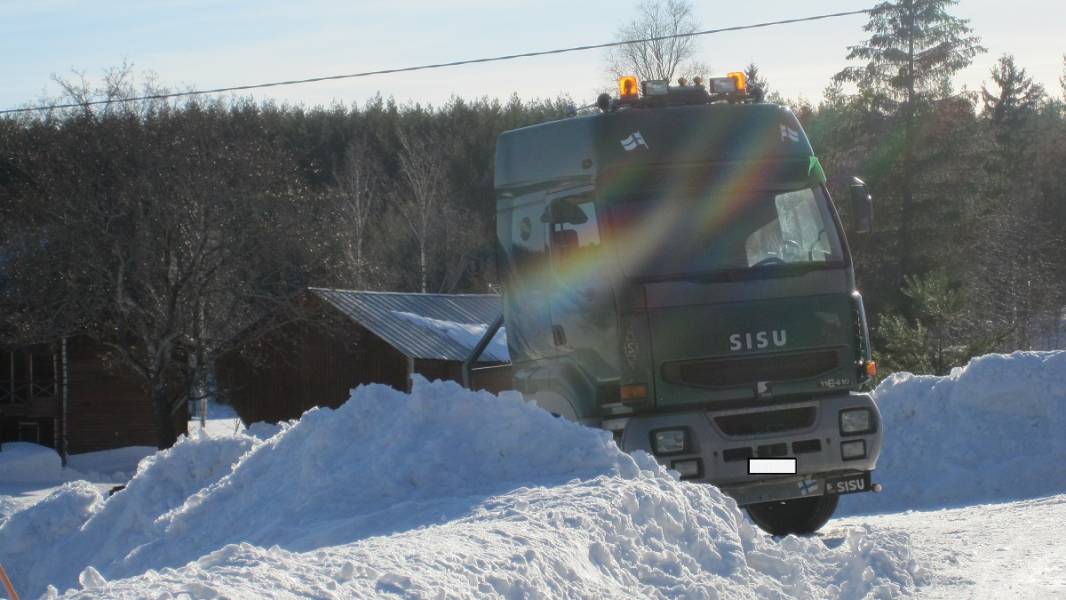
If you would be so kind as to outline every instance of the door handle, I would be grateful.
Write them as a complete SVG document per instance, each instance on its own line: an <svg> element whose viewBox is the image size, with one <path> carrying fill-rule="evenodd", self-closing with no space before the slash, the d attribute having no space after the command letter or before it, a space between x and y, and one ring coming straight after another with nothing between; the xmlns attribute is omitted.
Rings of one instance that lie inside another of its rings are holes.
<svg viewBox="0 0 1066 600"><path fill-rule="evenodd" d="M557 346L566 346L566 336L565 329L560 325L552 325L552 331L554 344Z"/></svg>

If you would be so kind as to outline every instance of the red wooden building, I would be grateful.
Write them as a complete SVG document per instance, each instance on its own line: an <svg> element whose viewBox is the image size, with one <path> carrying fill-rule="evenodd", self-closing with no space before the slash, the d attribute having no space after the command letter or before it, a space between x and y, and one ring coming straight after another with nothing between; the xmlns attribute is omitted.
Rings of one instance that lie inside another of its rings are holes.
<svg viewBox="0 0 1066 600"><path fill-rule="evenodd" d="M412 373L431 379L462 381L462 365L489 324L500 314L501 304L497 295L471 294L425 294L357 291L311 288L292 301L299 302L311 318L288 324L221 357L216 366L220 392L225 400L232 404L245 424L261 421L273 422L296 418L314 406L337 407L348 399L350 390L361 384L380 383L407 390ZM508 362L504 333L498 334L482 355L478 367L500 365ZM492 378L479 377L479 387L496 390L510 386L510 369L495 369Z"/></svg>
<svg viewBox="0 0 1066 600"><path fill-rule="evenodd" d="M152 407L139 381L108 360L106 348L85 337L74 337L47 344L14 348L0 348L0 442L26 441L54 447L62 456L128 446L156 446L157 440ZM184 403L174 416L178 434L186 433L187 413Z"/></svg>

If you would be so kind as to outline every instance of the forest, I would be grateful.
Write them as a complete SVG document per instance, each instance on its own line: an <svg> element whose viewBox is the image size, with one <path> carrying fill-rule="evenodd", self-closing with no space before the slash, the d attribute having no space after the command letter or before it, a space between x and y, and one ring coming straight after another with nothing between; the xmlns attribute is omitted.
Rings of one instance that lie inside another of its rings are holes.
<svg viewBox="0 0 1066 600"><path fill-rule="evenodd" d="M77 78L60 80L65 94L53 102L73 107L7 115L0 126L0 343L23 344L83 333L105 343L156 392L157 401L200 384L211 362L234 338L305 286L449 293L498 291L495 273L493 167L495 138L501 131L568 116L590 99L455 98L438 107L407 103L380 96L360 105L298 106L242 98L190 97L121 101L168 91L125 64L108 72L99 87ZM1044 89L1009 54L999 58L980 90L956 89L952 78L985 49L966 22L951 15L948 0L898 0L877 4L852 47L841 49L841 69L816 103L786 98L773 87L773 75L749 64L748 78L774 101L791 107L807 130L846 223L849 177L863 177L875 198L875 231L849 239L882 374L898 370L942 374L983 352L1064 347L1066 336L1066 63L1058 89ZM673 80L685 66L680 60L649 71Z"/></svg>

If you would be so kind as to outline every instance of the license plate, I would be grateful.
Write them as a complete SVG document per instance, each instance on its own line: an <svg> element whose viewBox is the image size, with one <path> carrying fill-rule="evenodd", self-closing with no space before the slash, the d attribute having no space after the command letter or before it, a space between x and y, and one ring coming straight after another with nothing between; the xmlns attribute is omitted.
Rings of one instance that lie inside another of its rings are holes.
<svg viewBox="0 0 1066 600"><path fill-rule="evenodd" d="M824 492L827 495L837 495L855 493L870 491L871 487L870 474L868 471L860 474L826 480Z"/></svg>

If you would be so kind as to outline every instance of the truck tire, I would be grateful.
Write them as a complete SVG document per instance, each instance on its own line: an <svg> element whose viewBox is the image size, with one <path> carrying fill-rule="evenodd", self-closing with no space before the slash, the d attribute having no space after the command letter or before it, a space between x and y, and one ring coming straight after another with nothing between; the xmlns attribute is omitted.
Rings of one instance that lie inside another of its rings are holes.
<svg viewBox="0 0 1066 600"><path fill-rule="evenodd" d="M781 536L792 534L804 535L814 533L826 524L832 516L838 504L839 496L834 495L820 496L781 501L751 504L746 507L747 512L756 525L772 535Z"/></svg>

